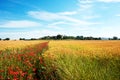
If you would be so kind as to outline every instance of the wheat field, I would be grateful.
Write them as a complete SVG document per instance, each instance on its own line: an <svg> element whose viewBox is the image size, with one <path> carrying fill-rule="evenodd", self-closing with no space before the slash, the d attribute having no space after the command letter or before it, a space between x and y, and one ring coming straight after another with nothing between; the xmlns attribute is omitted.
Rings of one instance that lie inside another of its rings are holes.
<svg viewBox="0 0 120 80"><path fill-rule="evenodd" d="M37 40L39 41L1 41L0 44L0 51L1 49L0 56L0 79L20 80L27 80L25 79L32 80L80 80L120 80L120 41L114 40L96 40L98 41L92 40L66 40L55 40L45 41L41 41Z"/></svg>
<svg viewBox="0 0 120 80"><path fill-rule="evenodd" d="M50 41L49 46L49 50L48 50L43 54L48 58L50 58L57 67L58 69L57 74L59 74L60 78L60 80L120 80L120 41L101 41L74 41L71 40L67 41Z"/></svg>
<svg viewBox="0 0 120 80"><path fill-rule="evenodd" d="M31 41L24 41L20 40L22 41L18 40L16 41L10 40L12 41L0 41L0 50L2 50L14 48L24 48L26 46L32 45L40 43L44 42L46 42L41 40Z"/></svg>

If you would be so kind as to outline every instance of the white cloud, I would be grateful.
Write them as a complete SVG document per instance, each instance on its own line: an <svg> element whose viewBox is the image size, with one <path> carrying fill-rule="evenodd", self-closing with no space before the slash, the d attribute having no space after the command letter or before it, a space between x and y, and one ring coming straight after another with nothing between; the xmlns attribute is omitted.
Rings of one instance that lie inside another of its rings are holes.
<svg viewBox="0 0 120 80"><path fill-rule="evenodd" d="M79 5L81 10L84 10L92 8L92 5L90 4L82 4L80 5Z"/></svg>
<svg viewBox="0 0 120 80"><path fill-rule="evenodd" d="M49 25L55 25L66 24L66 22L60 21L52 23Z"/></svg>
<svg viewBox="0 0 120 80"><path fill-rule="evenodd" d="M80 10L86 10L84 11L89 10L93 7L93 1L91 0L78 0L79 11Z"/></svg>
<svg viewBox="0 0 120 80"><path fill-rule="evenodd" d="M59 26L52 25L48 25L47 28L49 28L59 30L63 30L63 28Z"/></svg>
<svg viewBox="0 0 120 80"><path fill-rule="evenodd" d="M28 14L29 15L34 18L42 20L49 21L60 19L60 16L56 14L50 13L52 12L40 11L29 11Z"/></svg>
<svg viewBox="0 0 120 80"><path fill-rule="evenodd" d="M21 20L17 21L11 20L12 21L8 21L0 24L0 27L9 28L18 28L31 27L41 26L41 24L33 21L25 20Z"/></svg>
<svg viewBox="0 0 120 80"><path fill-rule="evenodd" d="M88 3L92 3L94 1L92 0L78 0L79 2L84 4Z"/></svg>
<svg viewBox="0 0 120 80"><path fill-rule="evenodd" d="M57 22L54 22L47 25L48 28L52 28L53 30L53 28L58 30L62 30L64 28L60 26L67 23L66 22L60 21Z"/></svg>
<svg viewBox="0 0 120 80"><path fill-rule="evenodd" d="M88 20L98 18L100 18L100 15L97 14L95 10L96 9L95 0L78 0L78 3L77 4L79 9L78 10L78 14L80 15L80 19L81 18L84 20Z"/></svg>
<svg viewBox="0 0 120 80"><path fill-rule="evenodd" d="M120 14L115 15L119 17L120 17Z"/></svg>
<svg viewBox="0 0 120 80"><path fill-rule="evenodd" d="M74 11L70 12L61 12L57 14L64 15L73 15L77 14L77 11Z"/></svg>
<svg viewBox="0 0 120 80"><path fill-rule="evenodd" d="M29 11L28 14L29 15L34 18L41 20L48 21L56 21L57 20L62 21L66 21L70 23L72 22L76 24L87 25L93 25L94 23L94 22L90 22L77 19L73 18L69 16L61 15L58 13L53 13L45 11ZM97 23L95 23L95 24L96 24Z"/></svg>
<svg viewBox="0 0 120 80"><path fill-rule="evenodd" d="M106 3L113 2L120 2L120 0L99 0L97 1L104 2L108 2Z"/></svg>
<svg viewBox="0 0 120 80"><path fill-rule="evenodd" d="M88 19L99 18L101 16L95 15L89 15L87 16L83 16L84 19Z"/></svg>

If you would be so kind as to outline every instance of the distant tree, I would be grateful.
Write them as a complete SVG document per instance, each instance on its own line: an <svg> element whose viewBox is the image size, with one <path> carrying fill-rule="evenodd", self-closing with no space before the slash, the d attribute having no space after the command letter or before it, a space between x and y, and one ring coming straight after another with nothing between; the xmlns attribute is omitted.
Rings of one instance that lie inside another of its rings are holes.
<svg viewBox="0 0 120 80"><path fill-rule="evenodd" d="M76 38L74 39L80 40L84 40L84 37L82 36L76 36Z"/></svg>
<svg viewBox="0 0 120 80"><path fill-rule="evenodd" d="M110 38L108 38L108 40L113 40Z"/></svg>
<svg viewBox="0 0 120 80"><path fill-rule="evenodd" d="M84 37L84 40L88 40L88 37Z"/></svg>
<svg viewBox="0 0 120 80"><path fill-rule="evenodd" d="M51 36L50 39L56 40L56 36Z"/></svg>
<svg viewBox="0 0 120 80"><path fill-rule="evenodd" d="M76 39L79 40L80 40L80 36L76 36Z"/></svg>
<svg viewBox="0 0 120 80"><path fill-rule="evenodd" d="M79 40L108 40L108 38L95 37L89 36L90 37L79 36L73 37L75 36L68 36L64 35L64 36L59 34L56 36L45 36L41 38L38 39L47 40L67 40L65 39L76 40L74 39ZM113 38L109 38L109 40L111 40L115 39L116 40L120 39L120 38L115 37Z"/></svg>
<svg viewBox="0 0 120 80"><path fill-rule="evenodd" d="M69 39L75 39L75 37L73 36L69 36Z"/></svg>
<svg viewBox="0 0 120 80"><path fill-rule="evenodd" d="M45 36L40 39L44 40L48 40L52 37L48 36Z"/></svg>
<svg viewBox="0 0 120 80"><path fill-rule="evenodd" d="M22 38L19 38L19 40L22 40Z"/></svg>
<svg viewBox="0 0 120 80"><path fill-rule="evenodd" d="M82 36L80 36L80 40L84 40L84 37Z"/></svg>
<svg viewBox="0 0 120 80"><path fill-rule="evenodd" d="M90 40L94 40L94 38L90 36L89 39Z"/></svg>
<svg viewBox="0 0 120 80"><path fill-rule="evenodd" d="M101 36L100 38L99 36L98 40L102 40Z"/></svg>
<svg viewBox="0 0 120 80"><path fill-rule="evenodd" d="M75 39L75 37L73 36L68 36L64 35L63 37L64 41L66 39Z"/></svg>
<svg viewBox="0 0 120 80"><path fill-rule="evenodd" d="M19 38L19 40L25 40L25 38Z"/></svg>
<svg viewBox="0 0 120 80"><path fill-rule="evenodd" d="M118 37L114 36L113 39L114 40L118 40Z"/></svg>
<svg viewBox="0 0 120 80"><path fill-rule="evenodd" d="M50 40L50 36L49 36L44 37L48 40L49 38Z"/></svg>
<svg viewBox="0 0 120 80"><path fill-rule="evenodd" d="M6 38L3 40L10 40L10 38Z"/></svg>
<svg viewBox="0 0 120 80"><path fill-rule="evenodd" d="M68 36L64 35L63 38L64 39L68 39Z"/></svg>
<svg viewBox="0 0 120 80"><path fill-rule="evenodd" d="M58 34L58 35L55 37L59 40L63 39L63 35Z"/></svg>
<svg viewBox="0 0 120 80"><path fill-rule="evenodd" d="M0 40L2 40L1 37Z"/></svg>
<svg viewBox="0 0 120 80"><path fill-rule="evenodd" d="M24 37L23 40L26 40Z"/></svg>

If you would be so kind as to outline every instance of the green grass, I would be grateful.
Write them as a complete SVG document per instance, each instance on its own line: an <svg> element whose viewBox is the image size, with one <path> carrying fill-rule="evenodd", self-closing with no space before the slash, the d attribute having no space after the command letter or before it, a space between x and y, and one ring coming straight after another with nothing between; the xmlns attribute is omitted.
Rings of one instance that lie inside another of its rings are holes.
<svg viewBox="0 0 120 80"><path fill-rule="evenodd" d="M114 40L112 44L112 42L102 41L90 41L92 42L87 41L88 43L80 41L81 42L77 41L51 41L49 44L49 49L46 51L45 56L47 55L49 57L45 57L45 62L47 63L49 70L50 68L49 67L51 64L55 66L55 68L51 68L54 69L56 69L55 74L56 72L56 76L57 74L56 80L120 80L120 56L119 54L120 52L119 42L114 42Z"/></svg>
<svg viewBox="0 0 120 80"><path fill-rule="evenodd" d="M57 71L57 75L58 73L61 80L120 80L120 58L118 57L114 57L110 58L102 57L103 58L96 56L97 57L92 57L88 56L90 57L84 56L78 56L71 54L61 54L57 55L59 56L57 60L56 58L56 66L58 67Z"/></svg>

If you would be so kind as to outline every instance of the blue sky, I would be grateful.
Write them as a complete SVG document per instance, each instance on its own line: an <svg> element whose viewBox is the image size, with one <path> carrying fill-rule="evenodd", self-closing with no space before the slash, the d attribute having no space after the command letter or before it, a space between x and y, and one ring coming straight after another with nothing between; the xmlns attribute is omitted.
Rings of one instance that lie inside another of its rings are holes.
<svg viewBox="0 0 120 80"><path fill-rule="evenodd" d="M8 37L12 39L19 39L20 37L29 38L34 38L32 37L38 38L44 36L50 35L50 36L59 34L76 36L79 35L87 36L102 37L111 37L115 36L120 37L120 0L0 0L0 38L4 38Z"/></svg>

